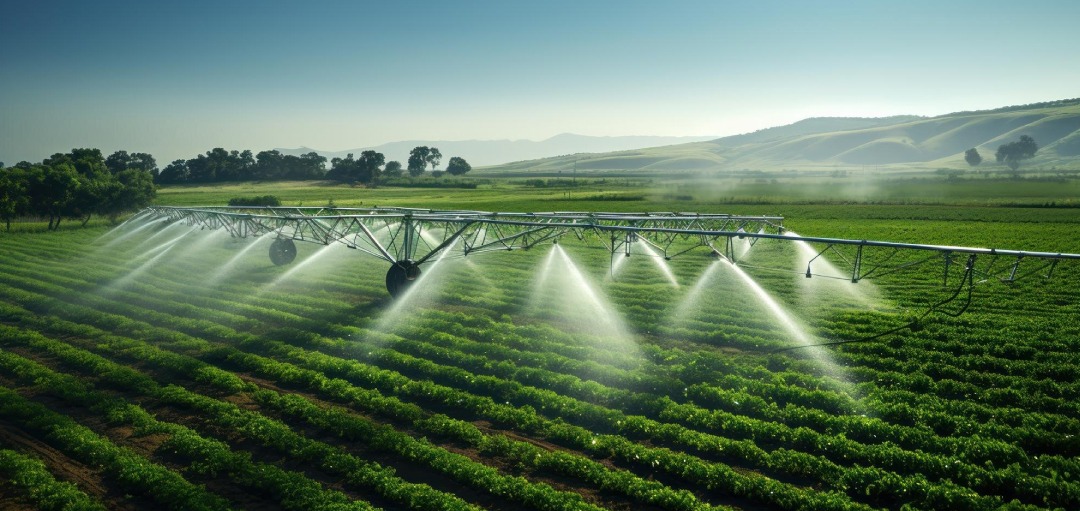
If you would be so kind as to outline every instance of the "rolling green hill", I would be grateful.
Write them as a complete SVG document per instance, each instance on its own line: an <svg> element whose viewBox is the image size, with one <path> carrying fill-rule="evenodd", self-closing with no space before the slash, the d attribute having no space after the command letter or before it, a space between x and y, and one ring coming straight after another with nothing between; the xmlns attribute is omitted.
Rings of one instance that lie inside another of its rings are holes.
<svg viewBox="0 0 1080 511"><path fill-rule="evenodd" d="M969 168L963 157L966 150L976 148L983 157L982 169L1005 168L995 162L994 154L999 146L1025 135L1032 136L1041 147L1034 158L1024 163L1024 167L1080 167L1080 98L989 110L955 113L934 117L899 116L884 118L811 118L789 125L709 141L610 153L578 154L512 163L481 169L488 172L565 172L575 168L581 171L638 171L647 172L798 169L879 168L883 170L898 170L950 168Z"/></svg>

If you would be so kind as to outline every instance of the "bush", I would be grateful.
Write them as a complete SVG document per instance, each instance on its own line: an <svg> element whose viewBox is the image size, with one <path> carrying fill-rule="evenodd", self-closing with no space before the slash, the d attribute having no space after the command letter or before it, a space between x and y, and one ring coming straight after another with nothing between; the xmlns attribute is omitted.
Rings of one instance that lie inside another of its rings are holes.
<svg viewBox="0 0 1080 511"><path fill-rule="evenodd" d="M228 206L267 206L276 207L282 205L278 197L271 195L266 195L247 198L243 197L237 197L231 198L228 202Z"/></svg>

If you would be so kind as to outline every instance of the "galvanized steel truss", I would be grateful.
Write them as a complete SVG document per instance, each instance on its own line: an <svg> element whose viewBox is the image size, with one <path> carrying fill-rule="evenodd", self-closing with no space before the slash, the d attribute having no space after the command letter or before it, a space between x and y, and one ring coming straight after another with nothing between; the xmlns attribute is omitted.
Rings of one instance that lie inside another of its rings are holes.
<svg viewBox="0 0 1080 511"><path fill-rule="evenodd" d="M798 236L784 232L783 217L669 212L629 213L596 213L574 212L514 213L396 208L255 207L176 207L154 206L139 213L152 219L163 218L170 222L180 221L206 229L226 229L232 236L244 238L276 233L278 238L328 245L336 242L392 263L409 260L418 265L447 250L447 256L485 252L527 249L544 242L556 242L564 236L599 243L612 253L629 253L634 243L645 243L659 256L669 259L706 246L714 254L738 263L738 244L754 244L762 240L800 241L812 245L817 254L807 263L805 275L848 279L854 282L925 264L941 264L943 283L948 284L950 273L959 264L982 278L1010 282L1029 275L1051 276L1060 261L1080 259L1080 254L1041 252ZM841 269L839 274L821 273L817 259L827 253Z"/></svg>

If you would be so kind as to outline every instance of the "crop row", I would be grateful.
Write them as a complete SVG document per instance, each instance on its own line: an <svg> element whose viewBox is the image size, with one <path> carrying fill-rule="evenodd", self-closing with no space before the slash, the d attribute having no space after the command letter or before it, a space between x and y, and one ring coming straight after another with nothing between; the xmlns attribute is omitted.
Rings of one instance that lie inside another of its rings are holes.
<svg viewBox="0 0 1080 511"><path fill-rule="evenodd" d="M907 452L885 439L893 437L878 429L871 429L865 436L874 438L877 447L866 446L841 435L823 435L804 428L794 429L777 422L751 419L723 411L724 401L750 397L726 394L720 399L721 388L698 384L687 390L687 395L697 395L699 400L710 391L714 392L709 400L718 406L703 408L690 404L678 404L666 398L658 398L654 395L607 388L594 382L584 382L575 378L534 369L492 364L482 358L453 351L465 341L443 335L435 337L437 344L427 344L417 341L401 340L393 344L393 349L451 366L470 370L481 381L487 380L487 385L499 385L498 399L510 399L509 380L595 403L600 402L624 411L644 414L722 434L726 437L749 439L768 445L791 446L800 451L821 453L835 462L869 464L899 471L914 469L932 479L948 478L968 484L976 480L984 491L989 480L1002 479L981 464L988 463L1000 466L1026 461L1023 451L1003 443L980 439L981 449L970 449L972 441L965 438L955 439L950 456L935 456L923 453ZM350 351L347 343L323 341L319 349L329 349L339 354ZM1018 487L1015 481L1006 479L998 484L994 491ZM380 359L380 350L368 351L363 358L374 361ZM958 457L978 456L958 464ZM536 402L515 403L538 406Z"/></svg>
<svg viewBox="0 0 1080 511"><path fill-rule="evenodd" d="M105 511L105 507L82 491L73 483L57 480L41 460L30 455L7 449L0 449L0 478L6 481L23 495L39 509L52 510Z"/></svg>
<svg viewBox="0 0 1080 511"><path fill-rule="evenodd" d="M44 406L28 400L7 387L0 387L0 411L7 420L30 432L41 435L52 445L72 458L90 466L101 467L104 473L115 479L123 491L149 496L168 509L199 510L228 509L228 504L224 500L187 481L178 474L161 465L150 462L129 449L116 445L66 416L57 413ZM0 350L0 361L9 367L12 362L9 354Z"/></svg>
<svg viewBox="0 0 1080 511"><path fill-rule="evenodd" d="M91 389L67 375L58 373L27 359L0 351L0 365L16 374L25 382L64 399L96 410L114 424L129 424L135 428L136 435L162 434L169 436L157 450L191 461L187 470L205 477L225 476L236 485L272 496L287 509L373 509L367 502L353 500L340 492L325 489L300 473L287 471L270 464L253 462L249 455L234 451L221 441L206 438L184 426L158 420L138 406ZM129 368L121 367L57 342L39 338L30 340L30 344L49 350L50 354L60 356L68 362L79 362L111 384L134 385L151 392L153 397L169 403L177 394L188 396L187 391L175 386L159 387L151 380ZM159 499L159 491L151 486L140 490ZM140 464L127 459L126 470L135 470ZM169 503L184 509L187 503ZM212 417L218 422L222 417Z"/></svg>
<svg viewBox="0 0 1080 511"><path fill-rule="evenodd" d="M440 311L422 311L392 335L371 330L371 322L347 319L341 306L320 315L319 305L332 303L339 295L362 289L348 283L336 284L335 293L299 299L296 308L268 293L244 296L242 282L228 283L214 299L177 300L197 284L176 284L149 271L145 282L127 282L124 289L106 289L105 300L91 296L68 304L15 293L8 297L35 310L101 326L104 330L149 333L158 338L183 339L168 331L179 327L195 337L242 342L238 346L251 354L267 353L282 361L285 347L274 339L340 356L357 356L380 367L408 374L410 380L432 378L449 388L467 391L465 397L503 396L510 389L515 407L532 406L521 389L550 389L561 405L603 413L616 408L648 416L642 427L684 425L687 433L721 432L771 448L788 446L802 452L847 430L864 431L865 446L847 442L823 454L832 461L878 452L906 455L888 442L895 440L911 450L929 446L939 452L964 456L958 467L942 467L936 478L964 472L974 477L1022 477L1069 465L1050 455L1032 459L1017 444L1038 453L1069 445L1061 440L1072 434L1067 412L1058 417L1011 411L1003 400L979 403L955 412L962 392L985 381L986 358L961 359L968 369L947 359L940 360L937 374L950 374L949 379L908 378L889 364L855 358L862 347L854 346L842 357L866 383L852 387L870 399L853 399L849 390L835 386L805 363L784 357L759 357L768 368L753 369L751 357L725 363L719 353L688 353L673 346L645 345L638 356L582 345L579 338L536 324L527 326L542 333L539 342L527 337L525 329L485 316L487 334L469 324L446 336L438 322L456 323L457 317L439 317ZM1018 391L1034 390L1038 399L1022 403L1041 411L1056 405L1069 388L1024 379L1040 364L1030 363L1022 367L998 365L1002 375L996 382ZM53 281L45 268L8 281L18 287L59 297L72 288L93 289L96 281L81 280L78 273ZM959 413L982 418L989 413L1008 414L1015 422L982 425L958 418ZM920 397L928 393L946 396L927 410L920 410ZM203 349L211 361L229 360L217 344ZM418 397L410 398L432 410L461 413L448 405L433 404ZM1056 429L1021 442L1022 435L1046 424ZM621 432L615 428L581 422L590 433ZM486 391L465 385L460 379L472 377L496 390ZM586 359L603 357L623 365L574 363ZM485 339L492 337L509 350L484 349ZM803 421L818 433L796 430L791 421ZM663 446L662 437L649 433L638 438ZM976 461L999 461L975 472L969 470ZM140 325L123 324L126 316L150 321ZM626 279L616 285L628 290L641 283ZM241 333L253 329L264 334L260 341ZM1001 432L1009 443L981 438ZM540 416L553 417L563 413L552 407ZM315 279L303 288L319 287L326 279ZM937 437L942 432L959 433L954 439ZM116 318L92 318L107 310ZM52 286L35 286L33 280L56 283ZM877 413L882 418L860 417L859 413ZM635 320L638 324L658 321L652 317ZM140 300L138 295L153 293L156 287L163 290ZM717 323L747 315L718 318ZM189 324L184 316L200 318ZM994 399L1009 398L999 391ZM914 363L920 359L903 352Z"/></svg>
<svg viewBox="0 0 1080 511"><path fill-rule="evenodd" d="M670 423L665 424L639 416L628 416L615 411L592 406L546 391L515 385L506 380L477 376L455 366L439 366L401 354L386 353L383 357L395 361L389 365L405 373L443 383L445 387L426 391L429 395L449 392L452 388L471 389L474 395L488 396L495 402L506 400L519 406L531 407L593 431L611 431L628 438L646 439L656 444L671 444L689 452L697 451L734 458L793 475L814 476L826 479L836 477L840 485L847 484L845 474L855 469L845 469L800 452L783 449L767 454L749 443L728 440L724 437L697 433ZM831 453L842 459L848 456L881 466L892 466L899 469L909 465L929 476L957 478L979 486L981 490L1013 495L1035 501L1046 499L1073 499L1079 494L1076 487L1046 479L1033 478L1030 473L1017 473L1016 466L992 471L973 464L966 464L954 458L940 458L912 452L904 452L887 443L871 449L839 437L824 437L805 431L788 432L783 426L766 427L761 423L739 424L735 419L729 432L768 439L770 432L776 432L775 439L808 452ZM1003 444L986 442L968 450L972 456L992 458L1004 466L1011 462L994 448L1003 445L1015 461L1017 453ZM337 359L314 368L329 375L345 375L341 367L350 364ZM389 391L408 387L399 383L381 383L364 376L361 383ZM927 483L921 478L910 479L901 477L894 483L905 490ZM447 405L454 398L460 407L469 407L468 395L448 396L432 404ZM669 419L686 412L673 405L660 412L660 416ZM354 378L366 370L357 364L347 373ZM319 355L295 354L289 359L317 359ZM418 368L426 368L421 375L413 372ZM289 356L284 353L274 352L275 356Z"/></svg>
<svg viewBox="0 0 1080 511"><path fill-rule="evenodd" d="M621 440L619 446L627 452L626 457L632 459L640 459L640 455L644 454L649 457L648 450L644 453L639 450L643 448L626 440ZM765 489L759 489L756 491L763 495L774 494L773 500L778 499L789 492L778 493L774 490L785 488L782 486L770 488L767 493ZM288 376L295 373L295 369L286 369L286 373L277 375L279 379L287 380ZM321 375L308 372L310 377L321 377ZM803 496L790 501L804 500L807 496ZM573 431L578 431L580 436L582 430L576 428L572 428ZM513 413L513 407L507 407L508 412ZM744 476L737 476L737 479L745 479ZM817 498L820 500L826 497L824 495ZM758 480L765 483L768 480ZM273 364L272 360L267 362ZM761 488L769 488L768 484L767 486ZM602 445L600 448L607 448ZM678 455L675 455L677 462ZM728 475L735 475L733 472ZM707 465L702 467L707 469ZM715 475L712 479L717 479ZM756 479L750 479L751 482ZM760 485L751 485L755 487ZM421 386L425 385L420 382Z"/></svg>
<svg viewBox="0 0 1080 511"><path fill-rule="evenodd" d="M392 398L383 398L377 393L358 391L368 397L365 403L369 411L375 409L398 420L411 419L421 432L444 436L447 431L466 431L459 440L467 439L482 451L494 456L509 457L523 463L587 480L607 491L615 491L672 509L703 509L688 492L675 492L657 483L642 480L624 472L612 472L599 464L569 453L546 451L526 442L512 441L500 435L484 435L473 425L442 416L428 417L415 407L404 406ZM232 405L195 395L175 386L153 391L155 384L129 370L55 342L37 338L32 344L47 347L51 354L85 366L84 371L109 375L112 383L151 392L156 399L162 402L185 405L221 424L236 428L247 437L287 450L290 456L318 461L326 471L337 472L357 464L312 442L298 438L279 423L236 408ZM577 495L571 501L547 488L500 475L495 471L384 426L376 426L365 420L343 412L333 412L347 418L350 425L350 442L364 441L376 450L389 451L426 465L430 469L449 473L461 482L514 501L543 508L581 507ZM133 341L126 341L112 349L129 355L141 353L136 360L165 366L175 373L195 370L196 374L213 374L209 367L194 360ZM396 497L409 496L411 502L423 503L429 509L446 508L433 505L440 499L423 499L424 493L414 489L404 492L398 490ZM236 383L224 377L200 379L227 392L236 390ZM247 388L261 402L282 403L277 392ZM295 408L303 397L289 396L290 407ZM348 473L349 481L358 478L356 473ZM289 372L288 366L282 365L281 372ZM309 404L310 410L319 410L317 406ZM99 338L98 350L104 348Z"/></svg>

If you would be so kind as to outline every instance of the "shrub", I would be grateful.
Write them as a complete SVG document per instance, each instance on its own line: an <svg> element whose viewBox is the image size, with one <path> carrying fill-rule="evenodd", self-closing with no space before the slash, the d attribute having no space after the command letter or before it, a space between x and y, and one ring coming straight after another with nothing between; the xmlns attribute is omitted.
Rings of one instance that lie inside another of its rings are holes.
<svg viewBox="0 0 1080 511"><path fill-rule="evenodd" d="M228 206L265 206L276 207L281 205L279 198L273 195L266 195L247 198L243 197L237 197L231 198L228 202Z"/></svg>

